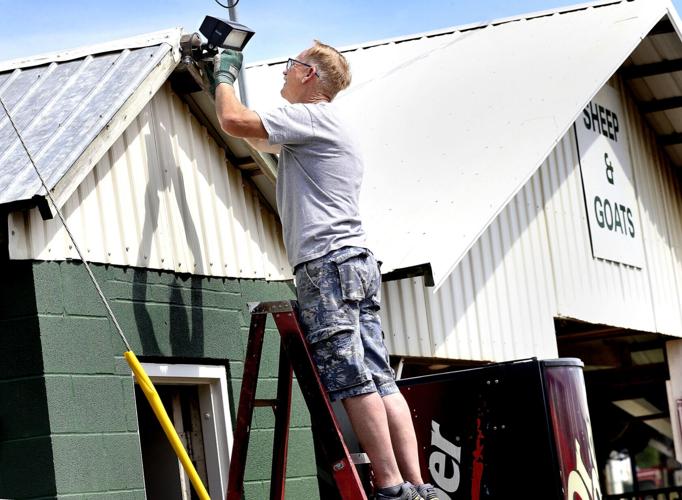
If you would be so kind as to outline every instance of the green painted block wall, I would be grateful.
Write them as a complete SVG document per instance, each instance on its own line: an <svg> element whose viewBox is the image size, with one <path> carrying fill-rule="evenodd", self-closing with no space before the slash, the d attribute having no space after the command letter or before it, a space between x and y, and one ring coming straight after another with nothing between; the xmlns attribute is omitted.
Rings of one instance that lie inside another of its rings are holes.
<svg viewBox="0 0 682 500"><path fill-rule="evenodd" d="M56 492L48 408L44 378L39 324L35 296L32 265L28 262L12 262L11 265L0 266L3 270L3 283L0 287L0 498L52 498Z"/></svg>
<svg viewBox="0 0 682 500"><path fill-rule="evenodd" d="M13 286L3 290L3 298L13 295L14 307L5 305L0 321L3 359L13 360L0 368L0 398L13 402L14 409L0 409L3 423L0 436L0 498L145 498L132 376L122 356L124 349L80 262L21 262ZM248 280L221 279L94 264L93 271L135 353L143 360L191 363L214 363L227 365L234 426L250 319L246 304L253 301L292 299L294 295L290 284ZM287 481L287 498L319 498L309 415L299 391L295 388ZM246 478L246 498L257 500L268 497L271 450L274 422L270 408L256 408ZM271 320L268 324L259 384L259 397L273 397L276 386L279 340ZM10 461L34 448L42 451L41 463L31 467ZM44 485L20 488L19 484L37 470L45 476ZM7 481L3 476L19 478Z"/></svg>

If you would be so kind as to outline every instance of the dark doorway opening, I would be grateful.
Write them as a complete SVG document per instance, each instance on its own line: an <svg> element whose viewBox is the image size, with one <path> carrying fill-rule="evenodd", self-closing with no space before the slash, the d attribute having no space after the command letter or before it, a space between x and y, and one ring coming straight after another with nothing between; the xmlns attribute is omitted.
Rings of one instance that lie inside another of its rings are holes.
<svg viewBox="0 0 682 500"><path fill-rule="evenodd" d="M664 495L682 492L682 465L675 460L666 388L669 373L665 352L665 343L669 338L662 335L582 322L568 319L555 319L555 326L560 357L577 357L583 361L587 395L602 490L605 499L632 498L626 493L648 492Z"/></svg>
<svg viewBox="0 0 682 500"><path fill-rule="evenodd" d="M192 487L150 406L140 388L136 386L136 400L144 473L146 495L149 500L194 500L199 498ZM198 473L205 485L208 485L204 450L198 387L194 385L157 385L156 389L173 424Z"/></svg>

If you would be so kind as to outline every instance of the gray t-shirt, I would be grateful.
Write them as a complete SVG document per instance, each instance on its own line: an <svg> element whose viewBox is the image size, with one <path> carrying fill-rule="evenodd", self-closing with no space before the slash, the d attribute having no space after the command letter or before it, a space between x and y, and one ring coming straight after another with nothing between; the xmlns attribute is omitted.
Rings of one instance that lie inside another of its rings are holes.
<svg viewBox="0 0 682 500"><path fill-rule="evenodd" d="M328 103L311 104L293 104L265 112L258 112L264 126L269 135L269 144L281 144L276 192L278 209L284 230L284 241L289 261L292 267L304 262L323 256L333 250L346 246L366 246L366 240L359 214L359 197L364 167L356 141L351 137L349 128L339 116L334 104Z"/></svg>

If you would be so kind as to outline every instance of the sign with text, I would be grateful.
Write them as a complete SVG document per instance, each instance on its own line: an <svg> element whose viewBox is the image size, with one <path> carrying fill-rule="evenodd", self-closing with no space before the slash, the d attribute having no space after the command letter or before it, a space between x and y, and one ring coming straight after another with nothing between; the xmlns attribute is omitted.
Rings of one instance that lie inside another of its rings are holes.
<svg viewBox="0 0 682 500"><path fill-rule="evenodd" d="M625 125L625 119L618 92L606 84L586 107L575 124L576 137L580 156L580 164L593 253L594 257L642 268L644 263L643 241L633 180L632 168Z"/></svg>

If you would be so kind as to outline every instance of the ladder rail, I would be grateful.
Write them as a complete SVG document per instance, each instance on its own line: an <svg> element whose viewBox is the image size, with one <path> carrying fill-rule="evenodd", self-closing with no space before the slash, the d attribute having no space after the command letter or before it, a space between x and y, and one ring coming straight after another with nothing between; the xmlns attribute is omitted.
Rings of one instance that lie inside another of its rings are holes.
<svg viewBox="0 0 682 500"><path fill-rule="evenodd" d="M233 444L229 468L227 500L241 500L243 496L243 485L251 426L257 386L258 374L262 352L266 316L253 314L251 320L241 390L235 429L233 437Z"/></svg>
<svg viewBox="0 0 682 500"><path fill-rule="evenodd" d="M291 405L293 378L293 369L282 341L280 343L280 352L278 376L277 402L275 408L275 430L273 442L273 459L271 477L271 500L285 500L285 487L288 445L289 439L289 426L291 414Z"/></svg>
<svg viewBox="0 0 682 500"><path fill-rule="evenodd" d="M311 415L315 419L320 445L337 487L342 500L367 500L363 486L344 441L326 391L321 381L297 318L295 301L250 303L251 323L235 433L229 477L227 500L241 500L243 493L243 483L250 430L254 406L272 404L276 416L270 495L271 500L284 500L288 443L288 433L291 410L291 394L294 372ZM277 399L257 401L255 397L267 314L272 314L281 338Z"/></svg>

